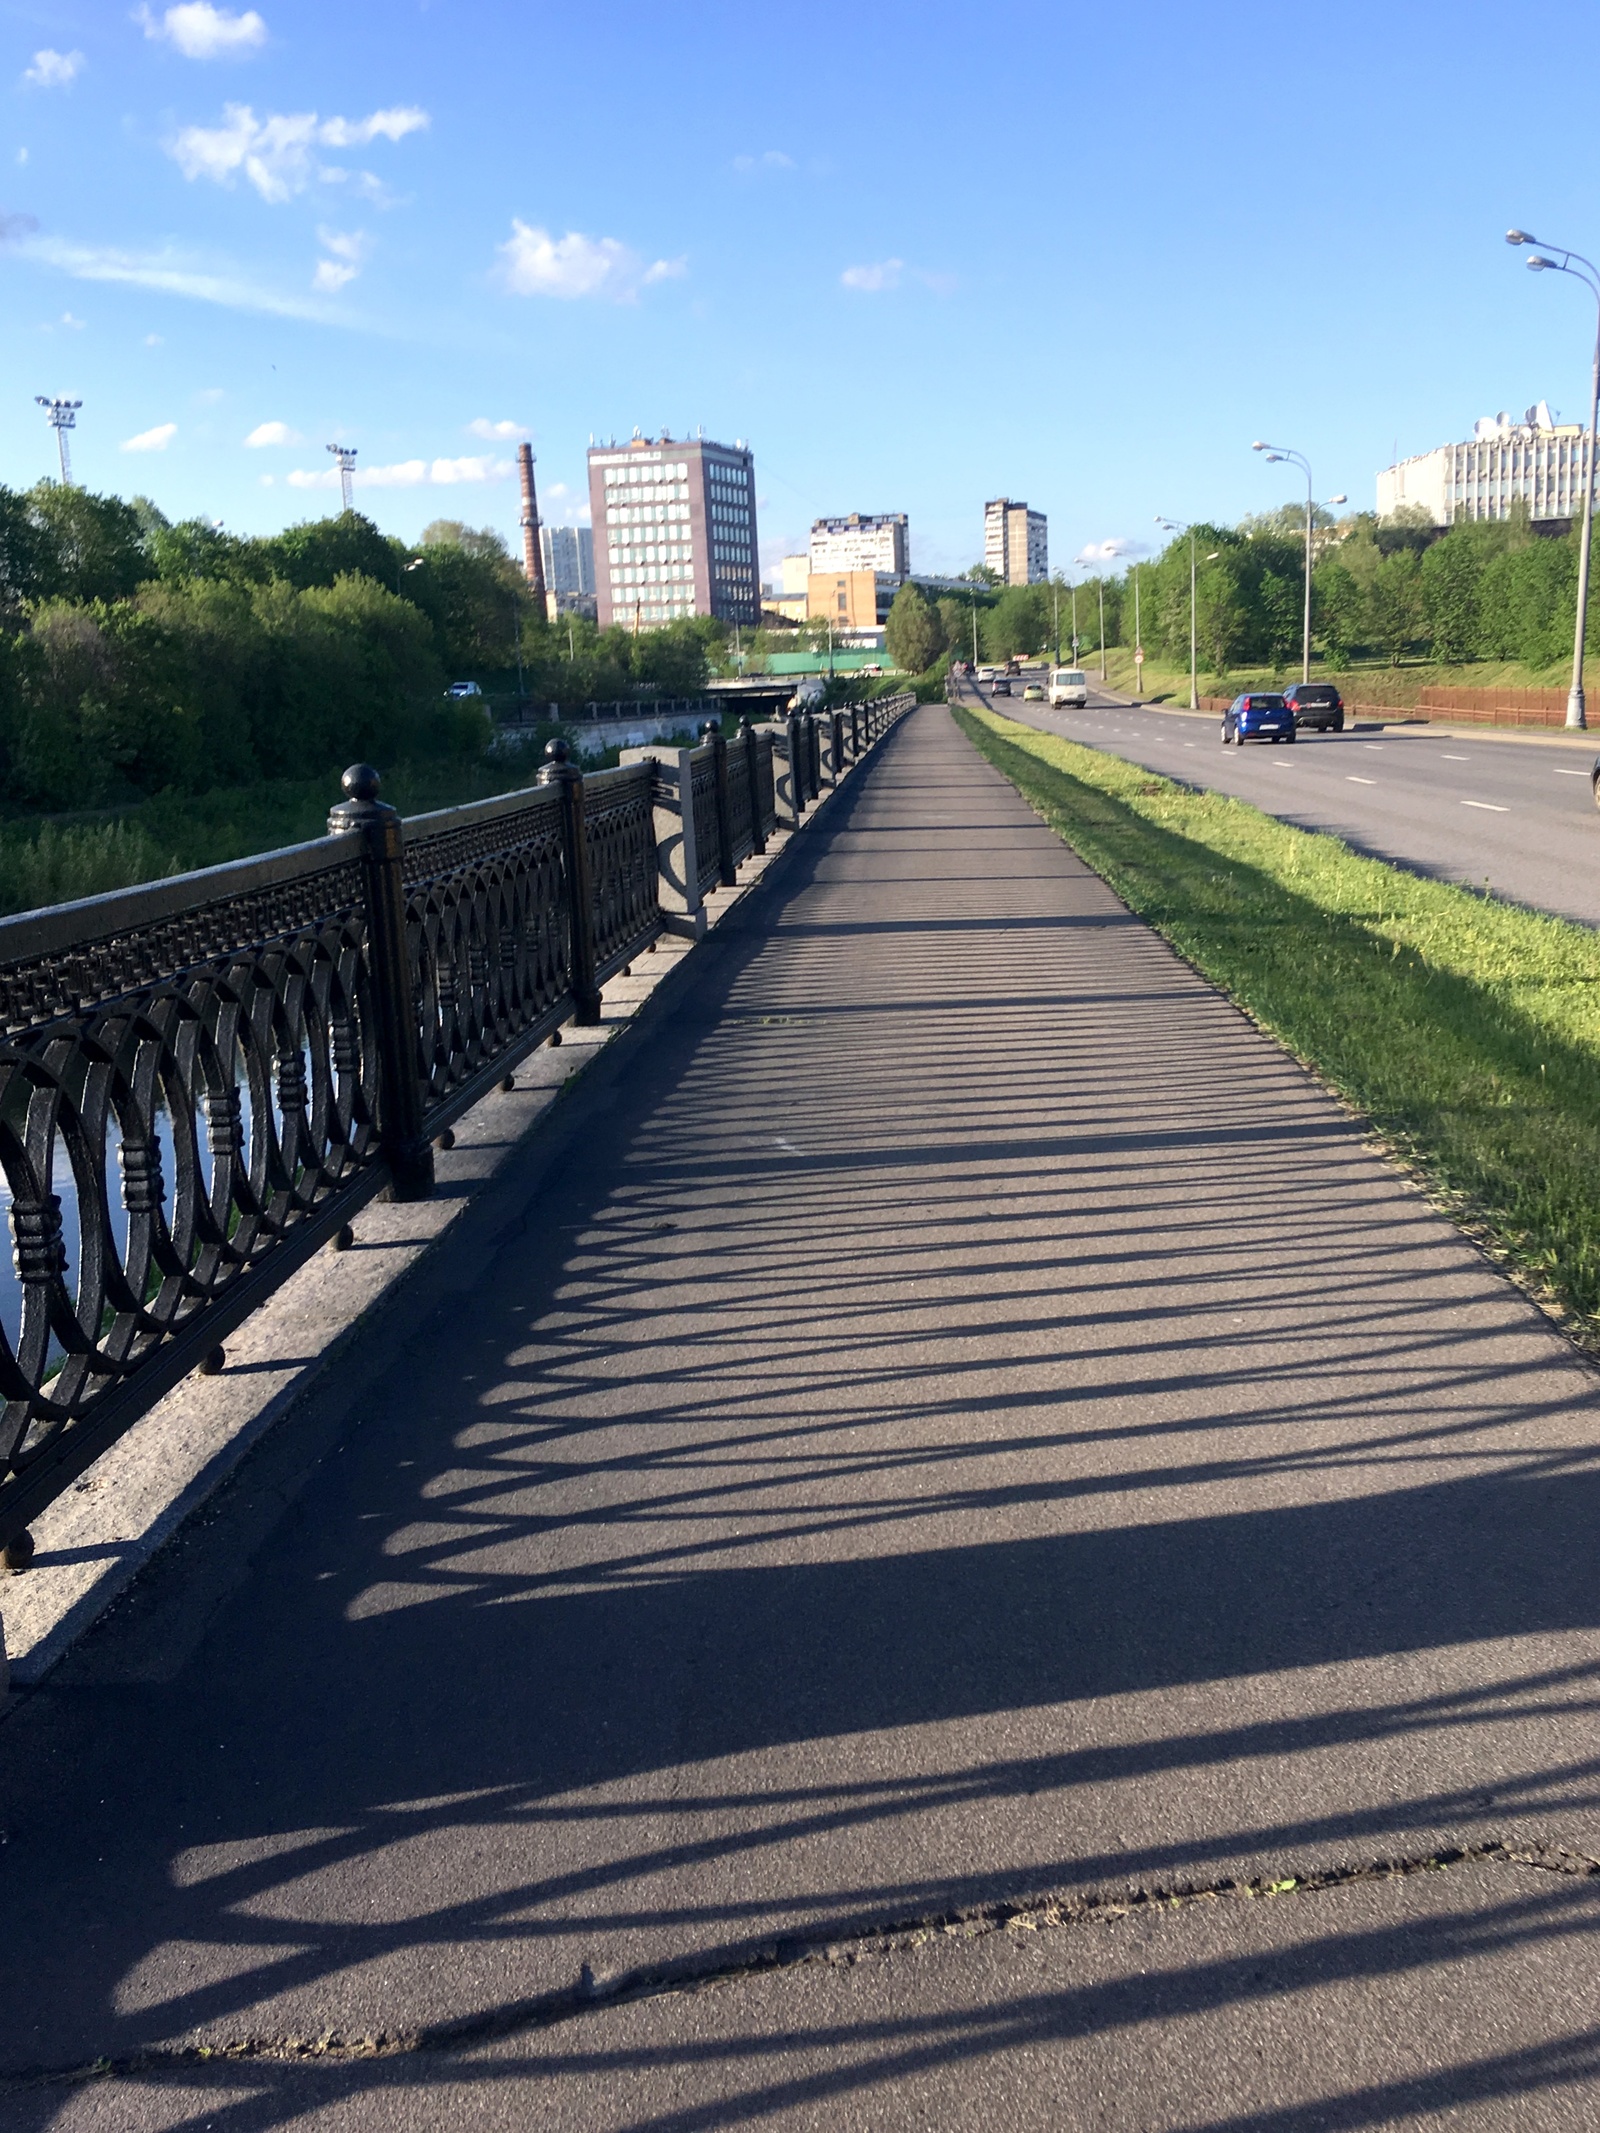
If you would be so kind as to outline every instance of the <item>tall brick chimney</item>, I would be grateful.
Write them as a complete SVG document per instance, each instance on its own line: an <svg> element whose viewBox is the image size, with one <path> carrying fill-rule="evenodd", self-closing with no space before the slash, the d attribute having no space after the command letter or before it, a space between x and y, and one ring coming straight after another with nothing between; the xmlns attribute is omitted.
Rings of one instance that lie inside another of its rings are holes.
<svg viewBox="0 0 1600 2133"><path fill-rule="evenodd" d="M534 475L534 456L529 443L521 443L517 449L522 493L521 523L524 541L524 567L530 589L542 602L546 598L546 587L542 559Z"/></svg>

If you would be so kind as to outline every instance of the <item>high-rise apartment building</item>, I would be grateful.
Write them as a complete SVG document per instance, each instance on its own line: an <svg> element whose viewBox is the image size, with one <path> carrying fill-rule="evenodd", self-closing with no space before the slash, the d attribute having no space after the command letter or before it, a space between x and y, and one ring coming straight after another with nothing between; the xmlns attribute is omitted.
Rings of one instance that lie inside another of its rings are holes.
<svg viewBox="0 0 1600 2133"><path fill-rule="evenodd" d="M853 513L846 516L820 519L812 523L809 545L809 567L812 574L822 575L867 571L904 579L909 573L908 519L905 513L869 515Z"/></svg>
<svg viewBox="0 0 1600 2133"><path fill-rule="evenodd" d="M752 453L740 441L729 446L702 439L675 441L664 435L657 439L634 438L628 445L591 447L588 462L599 624L652 627L693 614L708 614L729 622L755 625L760 617L759 557Z"/></svg>
<svg viewBox="0 0 1600 2133"><path fill-rule="evenodd" d="M548 590L558 594L593 594L595 590L593 535L590 528L540 526L540 537L545 578Z"/></svg>
<svg viewBox="0 0 1600 2133"><path fill-rule="evenodd" d="M1030 510L1026 504L1001 497L985 504L984 533L984 562L1006 585L1040 583L1048 580L1047 521L1044 513Z"/></svg>

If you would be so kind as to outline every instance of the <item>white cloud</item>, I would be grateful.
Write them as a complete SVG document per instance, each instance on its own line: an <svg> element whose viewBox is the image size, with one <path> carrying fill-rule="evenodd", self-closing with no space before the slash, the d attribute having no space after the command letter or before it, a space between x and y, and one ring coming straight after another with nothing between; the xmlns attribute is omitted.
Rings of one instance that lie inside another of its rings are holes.
<svg viewBox="0 0 1600 2133"><path fill-rule="evenodd" d="M389 465L357 466L353 480L357 488L399 488L479 484L507 479L514 471L512 462L483 455L457 458L414 459ZM338 468L294 469L285 477L289 486L299 489L331 489L339 486Z"/></svg>
<svg viewBox="0 0 1600 2133"><path fill-rule="evenodd" d="M177 424L169 421L122 441L120 449L127 452L164 451L177 432Z"/></svg>
<svg viewBox="0 0 1600 2133"><path fill-rule="evenodd" d="M253 285L232 269L221 271L171 247L154 253L125 252L114 248L88 246L54 237L22 237L18 249L23 255L81 280L129 284L240 310L294 318L324 320L328 315L322 306Z"/></svg>
<svg viewBox="0 0 1600 2133"><path fill-rule="evenodd" d="M884 261L848 267L841 274L841 284L847 288L868 293L876 293L897 287L906 263L895 257Z"/></svg>
<svg viewBox="0 0 1600 2133"><path fill-rule="evenodd" d="M279 446L299 445L305 442L304 437L282 421L272 420L257 425L243 440L245 447L255 449Z"/></svg>
<svg viewBox="0 0 1600 2133"><path fill-rule="evenodd" d="M164 344L164 336L153 332L144 336L144 344L148 347L158 347Z"/></svg>
<svg viewBox="0 0 1600 2133"><path fill-rule="evenodd" d="M1087 544L1074 559L1077 564L1089 566L1133 559L1151 553L1148 544L1113 536L1100 542Z"/></svg>
<svg viewBox="0 0 1600 2133"><path fill-rule="evenodd" d="M733 158L733 168L743 175L761 169L793 170L796 166L794 160L783 152L769 149L758 157L748 154L742 154Z"/></svg>
<svg viewBox="0 0 1600 2133"><path fill-rule="evenodd" d="M339 166L324 166L317 151L364 146L381 137L395 143L430 124L428 115L416 107L396 107L376 112L364 119L320 118L315 113L272 115L258 119L249 105L227 104L221 127L184 127L166 148L190 181L202 177L230 187L241 172L265 200L278 205L317 182L342 182L352 175Z"/></svg>
<svg viewBox="0 0 1600 2133"><path fill-rule="evenodd" d="M557 240L545 229L513 218L513 236L497 248L500 258L499 279L512 294L570 299L597 297L620 302L635 302L639 287L685 274L687 259L658 260L648 265L633 250L612 238L594 239L574 231Z"/></svg>
<svg viewBox="0 0 1600 2133"><path fill-rule="evenodd" d="M321 293L335 294L356 278L370 249L370 241L363 231L345 233L319 226L318 239L334 256L320 260L314 272L312 286Z"/></svg>
<svg viewBox="0 0 1600 2133"><path fill-rule="evenodd" d="M898 288L906 277L914 281L940 296L950 296L958 286L957 277L947 272L936 272L910 266L901 258L892 258L881 261L852 266L845 269L840 276L842 286L859 292L877 293Z"/></svg>
<svg viewBox="0 0 1600 2133"><path fill-rule="evenodd" d="M528 428L509 420L493 421L481 417L474 419L466 425L468 433L489 442L524 441L532 435Z"/></svg>
<svg viewBox="0 0 1600 2133"><path fill-rule="evenodd" d="M141 24L147 38L168 41L185 57L198 60L240 57L265 45L268 32L263 18L252 9L239 16L210 4L208 0L186 0L181 4L168 7L158 21L146 4L135 10L133 19Z"/></svg>
<svg viewBox="0 0 1600 2133"><path fill-rule="evenodd" d="M46 88L69 87L85 65L85 56L81 50L75 50L65 54L47 48L37 51L33 56L33 64L25 70L22 79L35 86Z"/></svg>
<svg viewBox="0 0 1600 2133"><path fill-rule="evenodd" d="M17 149L15 157L16 163L20 166L26 165L29 159L29 149L24 146Z"/></svg>

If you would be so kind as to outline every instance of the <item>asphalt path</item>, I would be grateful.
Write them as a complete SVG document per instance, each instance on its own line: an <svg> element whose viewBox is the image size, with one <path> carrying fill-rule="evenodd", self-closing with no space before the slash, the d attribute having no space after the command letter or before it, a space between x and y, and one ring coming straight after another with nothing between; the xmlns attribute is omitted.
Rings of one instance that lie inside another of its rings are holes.
<svg viewBox="0 0 1600 2133"><path fill-rule="evenodd" d="M1343 734L1301 734L1293 746L1257 742L1238 748L1220 744L1220 719L1133 705L1107 694L1093 694L1086 712L1021 701L994 700L992 708L1023 723L1088 744L1192 784L1236 795L1296 826L1335 833L1357 850L1430 876L1482 888L1513 901L1593 925L1600 924L1600 825L1588 782L1595 746L1555 740L1520 742L1447 734L1426 726L1348 726Z"/></svg>
<svg viewBox="0 0 1600 2133"><path fill-rule="evenodd" d="M1356 1122L1121 904L931 704L908 717L580 1080L400 1291L94 1633L0 1723L0 2123L8 2133L524 2133L939 2127L1258 2133L1428 2125L1579 2129L1600 2123L1598 1385L1556 1328L1364 1142Z"/></svg>

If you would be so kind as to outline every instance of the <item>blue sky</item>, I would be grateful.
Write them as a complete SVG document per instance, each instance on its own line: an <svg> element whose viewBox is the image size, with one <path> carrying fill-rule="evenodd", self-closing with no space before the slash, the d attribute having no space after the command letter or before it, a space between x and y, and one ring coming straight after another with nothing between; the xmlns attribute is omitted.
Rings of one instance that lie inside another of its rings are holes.
<svg viewBox="0 0 1600 2133"><path fill-rule="evenodd" d="M1309 454L1320 491L1371 505L1374 472L1392 456L1468 434L1475 417L1545 397L1570 418L1584 408L1591 322L1576 284L1527 274L1500 236L1510 222L1600 254L1588 110L1558 92L1595 74L1600 16L1573 6L1219 6L924 5L487 5L484 0L260 0L257 7L2 4L1 481L23 486L55 467L36 393L81 393L78 478L257 532L330 508L328 440L359 447L362 508L402 537L442 514L515 532L514 438L533 437L547 518L578 516L589 436L694 428L754 445L764 557L798 545L818 513L906 509L919 567L960 569L980 554L983 499L1007 492L1048 511L1054 565L1101 541L1153 542L1153 516L1237 518L1295 493L1248 445L1261 435Z"/></svg>

